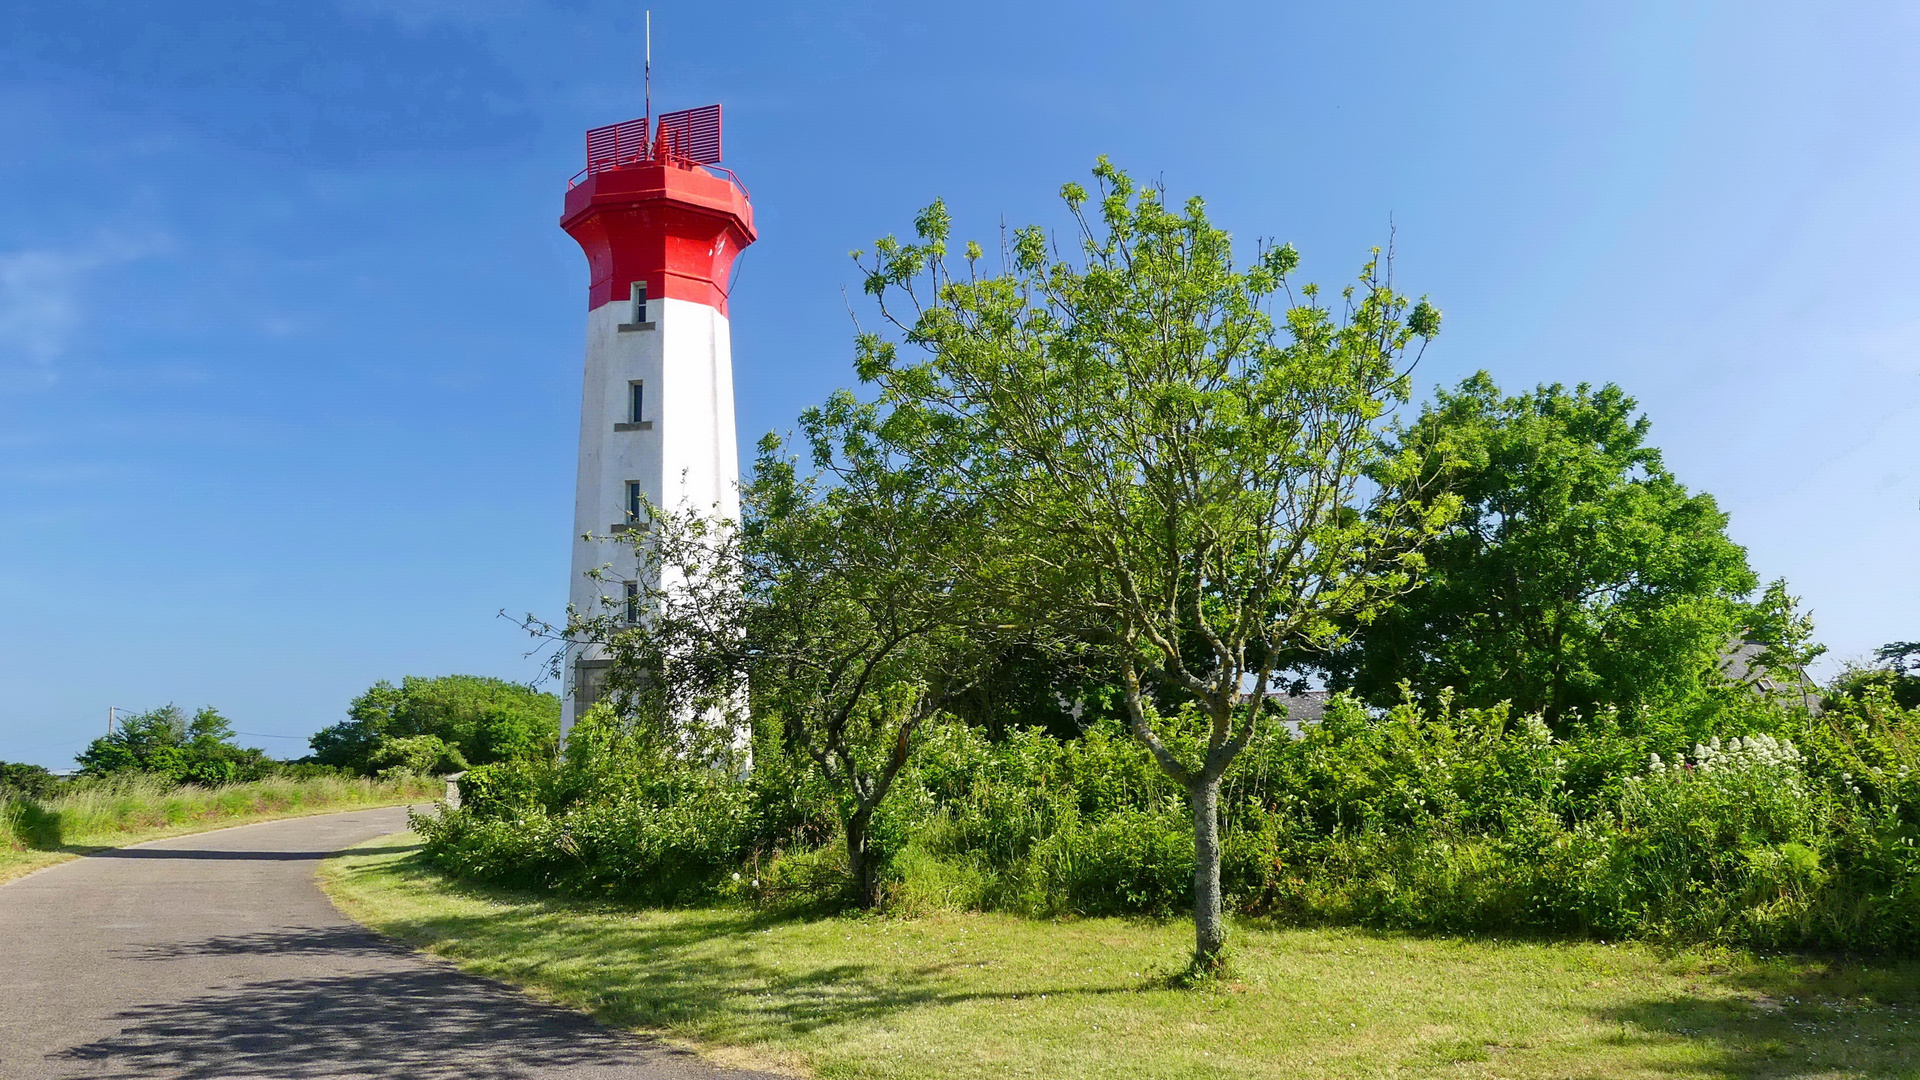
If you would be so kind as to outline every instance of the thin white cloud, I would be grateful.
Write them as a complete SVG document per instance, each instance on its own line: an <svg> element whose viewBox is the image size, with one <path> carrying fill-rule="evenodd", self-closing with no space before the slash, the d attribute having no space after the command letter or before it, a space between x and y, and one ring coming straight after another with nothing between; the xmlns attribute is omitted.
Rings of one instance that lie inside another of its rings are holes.
<svg viewBox="0 0 1920 1080"><path fill-rule="evenodd" d="M81 318L77 287L79 275L99 264L96 258L82 253L50 251L24 251L0 255L0 348L42 367L50 364L63 353Z"/></svg>
<svg viewBox="0 0 1920 1080"><path fill-rule="evenodd" d="M68 249L31 249L0 253L0 366L21 367L44 378L52 378L55 363L67 352L82 324L84 308L89 301L84 289L88 275L109 266L133 261L159 251L165 244L156 236L105 235Z"/></svg>

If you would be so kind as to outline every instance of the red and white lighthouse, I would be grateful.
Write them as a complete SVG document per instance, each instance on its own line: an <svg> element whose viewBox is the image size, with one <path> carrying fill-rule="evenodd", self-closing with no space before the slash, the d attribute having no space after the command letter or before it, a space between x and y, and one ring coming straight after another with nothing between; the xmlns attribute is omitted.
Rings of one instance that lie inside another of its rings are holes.
<svg viewBox="0 0 1920 1080"><path fill-rule="evenodd" d="M738 467L727 298L734 259L756 237L748 193L730 171L721 167L721 109L716 105L589 130L586 166L570 183L560 224L583 248L590 270L570 602L581 615L616 613L623 606L629 619L645 587L631 546L588 537L614 537L638 526L643 505L692 509L738 518ZM604 659L578 648L568 663L562 729L599 696ZM588 575L598 567L611 567L600 581Z"/></svg>

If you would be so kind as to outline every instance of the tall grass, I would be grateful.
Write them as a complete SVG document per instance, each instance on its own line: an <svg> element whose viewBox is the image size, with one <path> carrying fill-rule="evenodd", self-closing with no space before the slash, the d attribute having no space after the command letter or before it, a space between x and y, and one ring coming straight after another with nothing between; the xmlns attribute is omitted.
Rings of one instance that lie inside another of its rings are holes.
<svg viewBox="0 0 1920 1080"><path fill-rule="evenodd" d="M203 824L212 825L249 818L285 816L328 810L388 804L441 794L441 781L430 779L378 780L332 777L308 778L275 778L211 788L173 785L154 777L131 775L77 783L60 793L43 799L0 791L0 854L119 843L144 834Z"/></svg>

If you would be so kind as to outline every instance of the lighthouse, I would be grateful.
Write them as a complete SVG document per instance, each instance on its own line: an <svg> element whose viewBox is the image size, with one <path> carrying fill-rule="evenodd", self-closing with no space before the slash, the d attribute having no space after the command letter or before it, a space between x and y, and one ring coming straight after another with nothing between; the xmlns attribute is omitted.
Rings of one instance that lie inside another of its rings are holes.
<svg viewBox="0 0 1920 1080"><path fill-rule="evenodd" d="M592 129L586 136L586 167L569 182L561 225L584 249L590 274L569 601L581 616L613 614L633 620L647 588L627 532L646 528L643 507L692 509L730 519L738 517L738 475L728 305L732 266L739 253L756 238L748 192L721 161L721 108L715 105ZM602 693L607 661L590 646L576 645L567 657L561 733Z"/></svg>

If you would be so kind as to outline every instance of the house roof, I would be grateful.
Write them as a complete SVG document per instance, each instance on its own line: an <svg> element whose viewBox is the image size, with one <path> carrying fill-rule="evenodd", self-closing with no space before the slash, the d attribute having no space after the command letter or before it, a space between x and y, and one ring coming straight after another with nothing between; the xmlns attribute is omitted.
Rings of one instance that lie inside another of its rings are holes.
<svg viewBox="0 0 1920 1080"><path fill-rule="evenodd" d="M1763 659L1768 647L1763 643L1751 640L1739 640L1728 645L1716 665L1716 672L1729 682L1748 687L1760 696L1780 699L1789 703L1802 705L1811 711L1819 712L1820 703L1813 684L1801 670L1783 672L1764 664Z"/></svg>

